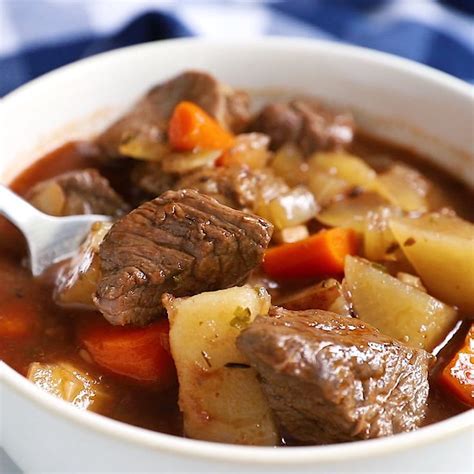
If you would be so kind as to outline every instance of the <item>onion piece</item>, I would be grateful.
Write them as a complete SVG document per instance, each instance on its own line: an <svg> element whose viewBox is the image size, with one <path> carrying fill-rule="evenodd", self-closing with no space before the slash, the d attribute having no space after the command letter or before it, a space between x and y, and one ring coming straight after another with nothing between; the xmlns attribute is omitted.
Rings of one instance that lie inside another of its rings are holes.
<svg viewBox="0 0 474 474"><path fill-rule="evenodd" d="M315 197L318 204L323 207L340 198L351 191L352 187L345 181L329 174L318 170L314 170L310 174L308 182L308 186Z"/></svg>
<svg viewBox="0 0 474 474"><path fill-rule="evenodd" d="M377 191L385 198L394 205L399 207L405 211L412 211L425 212L429 210L427 195L430 189L430 183L417 171L405 165L397 164L392 166L389 170L379 175L377 179Z"/></svg>
<svg viewBox="0 0 474 474"><path fill-rule="evenodd" d="M118 148L119 153L124 156L140 160L151 161L158 161L162 159L162 157L170 153L170 149L168 144L160 141L153 141L139 134L125 137L122 141Z"/></svg>
<svg viewBox="0 0 474 474"><path fill-rule="evenodd" d="M241 165L246 165L253 169L260 169L265 167L270 157L270 152L267 150L270 142L270 137L264 134L253 132L255 133L241 134L236 136L234 144L231 148L226 151L224 155L220 158L219 163L224 166Z"/></svg>
<svg viewBox="0 0 474 474"><path fill-rule="evenodd" d="M214 165L217 159L222 154L222 150L201 150L203 151L172 153L165 156L161 160L163 172L167 173L186 174L197 169L205 167L210 167Z"/></svg>
<svg viewBox="0 0 474 474"><path fill-rule="evenodd" d="M290 191L279 196L268 202L260 202L256 209L257 214L265 218L274 224L276 228L283 229L305 223L314 217L317 212L317 206L313 195L305 186L298 186Z"/></svg>
<svg viewBox="0 0 474 474"><path fill-rule="evenodd" d="M370 192L366 192L353 197L349 197L335 202L326 207L316 215L316 219L327 226L334 227L342 227L351 228L363 234L366 227L366 218L369 212L377 212L384 208L391 207L389 203L376 193Z"/></svg>
<svg viewBox="0 0 474 474"><path fill-rule="evenodd" d="M291 243L299 241L309 237L309 233L308 228L304 225L296 225L298 226L289 227L282 229L276 229L274 232L272 237L274 241L280 244L287 243Z"/></svg>

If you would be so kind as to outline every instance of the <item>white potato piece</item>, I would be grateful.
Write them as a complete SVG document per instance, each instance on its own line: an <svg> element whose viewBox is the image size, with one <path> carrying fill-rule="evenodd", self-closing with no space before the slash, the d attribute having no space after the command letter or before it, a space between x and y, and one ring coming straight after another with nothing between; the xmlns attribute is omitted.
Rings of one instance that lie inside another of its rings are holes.
<svg viewBox="0 0 474 474"><path fill-rule="evenodd" d="M28 371L27 378L43 390L70 403L76 407L83 410L89 410L103 413L107 408L111 399L103 385L99 380L93 377L85 371L75 366L68 362L61 361L56 363L45 363L35 362L30 364Z"/></svg>
<svg viewBox="0 0 474 474"><path fill-rule="evenodd" d="M282 178L291 186L296 186L300 184L305 184L310 174L308 173L309 167L300 150L295 144L289 143L284 145L276 152L274 157L271 162L271 166L277 176Z"/></svg>
<svg viewBox="0 0 474 474"><path fill-rule="evenodd" d="M422 291L386 273L364 259L348 256L345 263L345 280L352 297L353 308L361 320L365 321L379 329L382 333L395 338L413 347L421 348L430 351L442 341L457 321L457 313L455 309L446 305Z"/></svg>
<svg viewBox="0 0 474 474"><path fill-rule="evenodd" d="M439 213L432 213L416 218L391 218L390 227L402 250L421 278L429 293L449 304L457 306L461 311L469 315L474 315L474 225L458 217Z"/></svg>
<svg viewBox="0 0 474 474"><path fill-rule="evenodd" d="M346 182L353 187L360 187L369 190L374 189L376 181L376 172L360 158L345 152L318 152L309 158L310 171L323 171L337 178Z"/></svg>
<svg viewBox="0 0 474 474"><path fill-rule="evenodd" d="M170 343L172 355L176 365L179 383L179 405L183 413L185 434L193 438L212 441L252 445L276 445L278 440L270 408L257 379L257 372L248 365L246 358L238 351L235 342L241 330L248 326L256 316L268 314L271 298L263 288L257 289L246 286L205 293L186 298L165 297L165 304L170 322Z"/></svg>
<svg viewBox="0 0 474 474"><path fill-rule="evenodd" d="M61 270L58 274L55 293L55 299L58 303L67 305L69 304L93 307L92 295L96 290L97 283L100 276L100 268L98 254L100 244L105 236L112 226L112 223L102 222L96 222L92 226L90 231L86 239L79 249L78 254L71 259Z"/></svg>
<svg viewBox="0 0 474 474"><path fill-rule="evenodd" d="M32 194L29 199L30 203L39 210L47 214L54 216L62 216L66 203L66 197L65 193L60 185L53 181L48 180L35 186Z"/></svg>

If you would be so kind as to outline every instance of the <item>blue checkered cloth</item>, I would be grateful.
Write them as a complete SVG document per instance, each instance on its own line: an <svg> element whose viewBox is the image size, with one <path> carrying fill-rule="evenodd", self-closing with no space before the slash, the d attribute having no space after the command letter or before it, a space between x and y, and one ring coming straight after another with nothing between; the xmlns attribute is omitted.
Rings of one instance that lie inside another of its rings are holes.
<svg viewBox="0 0 474 474"><path fill-rule="evenodd" d="M214 38L238 38L262 35L280 35L322 38L359 45L399 55L431 66L470 82L474 82L474 0L331 0L235 1L226 0L214 1L102 0L0 0L0 97L24 83L46 72L79 59L98 53L129 45L162 39L199 35Z"/></svg>

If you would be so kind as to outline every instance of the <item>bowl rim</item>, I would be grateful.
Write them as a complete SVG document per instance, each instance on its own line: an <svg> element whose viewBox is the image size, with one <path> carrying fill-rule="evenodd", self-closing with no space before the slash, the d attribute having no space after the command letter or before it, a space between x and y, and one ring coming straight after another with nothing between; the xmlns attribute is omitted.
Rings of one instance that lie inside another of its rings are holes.
<svg viewBox="0 0 474 474"><path fill-rule="evenodd" d="M0 362L0 372L5 383L19 395L52 414L58 416L69 422L103 435L133 444L139 447L178 455L189 456L210 461L238 461L245 464L252 463L267 465L298 465L317 462L339 461L343 451L345 461L369 457L375 455L383 455L395 453L408 448L419 447L471 428L474 421L474 409L415 431L382 438L317 446L271 447L246 446L198 440L152 431L109 418L93 412L79 410L62 400L41 390L4 362Z"/></svg>
<svg viewBox="0 0 474 474"><path fill-rule="evenodd" d="M141 447L183 456L190 456L211 461L221 461L270 465L290 465L318 462L339 461L343 451L345 461L396 452L437 441L450 435L459 433L474 425L474 409L412 432L383 438L329 445L277 448L234 445L189 439L136 427L95 413L75 409L66 402L42 391L5 363L0 360L0 380L16 393L52 414L96 432ZM342 57L350 55L363 62L377 63L389 69L400 71L432 82L454 94L459 94L474 102L474 93L468 84L445 73L403 58L361 47L328 41L302 38L263 37L249 40L220 40L218 44L212 39L194 38L163 40L131 46L103 53L69 64L39 77L13 91L0 100L0 113L5 102L15 101L17 97L53 77L71 73L87 64L128 55L139 49L160 48L178 44L185 48L190 45L208 48L262 48L282 53L297 49L313 52L324 49L324 53Z"/></svg>

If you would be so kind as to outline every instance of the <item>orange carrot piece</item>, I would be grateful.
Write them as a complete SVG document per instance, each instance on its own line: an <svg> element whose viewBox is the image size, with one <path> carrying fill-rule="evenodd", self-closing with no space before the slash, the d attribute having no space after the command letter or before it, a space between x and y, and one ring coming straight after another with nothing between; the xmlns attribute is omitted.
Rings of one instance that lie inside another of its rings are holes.
<svg viewBox="0 0 474 474"><path fill-rule="evenodd" d="M441 373L439 381L444 388L450 392L462 402L474 408L474 323L473 323L463 345L446 366Z"/></svg>
<svg viewBox="0 0 474 474"><path fill-rule="evenodd" d="M285 244L268 249L264 254L263 269L268 275L274 278L305 278L329 275L334 275L342 273L344 268L344 259L346 255L352 255L356 253L358 246L356 234L352 229L336 228L328 230L323 230L303 240L293 243Z"/></svg>
<svg viewBox="0 0 474 474"><path fill-rule="evenodd" d="M208 150L220 149L225 150L232 146L234 142L234 136L218 124L216 120L209 115L197 105L191 102L183 101L176 106L170 120L168 133L169 137L169 142L172 148L179 151Z"/></svg>
<svg viewBox="0 0 474 474"><path fill-rule="evenodd" d="M112 326L100 316L100 319L90 319L81 322L78 328L78 338L81 346L85 348L95 363L111 372L140 381L157 383L161 388L168 388L176 382L176 372L169 346L169 324L167 320L162 320L144 327L118 326Z"/></svg>
<svg viewBox="0 0 474 474"><path fill-rule="evenodd" d="M20 299L12 297L0 304L0 338L11 339L27 339L37 334L40 327L40 317L37 308L34 303L26 299Z"/></svg>

